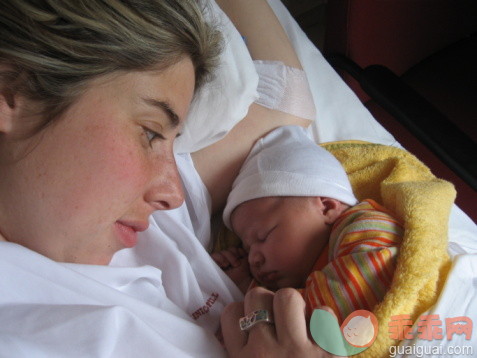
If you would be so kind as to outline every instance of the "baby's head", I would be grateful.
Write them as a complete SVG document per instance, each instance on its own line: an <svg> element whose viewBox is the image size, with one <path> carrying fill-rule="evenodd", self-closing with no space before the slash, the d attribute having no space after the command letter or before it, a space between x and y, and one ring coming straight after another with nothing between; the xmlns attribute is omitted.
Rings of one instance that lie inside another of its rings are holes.
<svg viewBox="0 0 477 358"><path fill-rule="evenodd" d="M252 274L261 284L272 289L284 287L301 287L329 238L331 227L340 214L357 201L353 194L348 178L342 166L332 154L315 144L307 135L303 127L287 126L275 130L259 141L253 148L233 185L223 216L225 224L241 238L245 250L249 253L249 261Z"/></svg>

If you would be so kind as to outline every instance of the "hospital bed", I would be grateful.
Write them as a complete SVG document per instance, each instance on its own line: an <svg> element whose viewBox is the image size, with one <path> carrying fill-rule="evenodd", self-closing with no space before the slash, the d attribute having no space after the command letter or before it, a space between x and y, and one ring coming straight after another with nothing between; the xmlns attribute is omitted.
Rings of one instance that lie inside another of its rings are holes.
<svg viewBox="0 0 477 358"><path fill-rule="evenodd" d="M242 293L210 257L210 199L188 153L196 151L220 139L245 116L251 103L257 98L257 75L243 39L213 0L206 16L221 27L226 42L221 63L214 80L202 87L194 100L182 134L175 143L176 161L183 181L186 200L178 209L153 212L148 230L139 234L138 244L133 248L121 250L115 254L109 266L55 262L23 246L8 242L0 243L1 292L0 297L1 313L0 356L7 357L41 357L74 357L157 357L158 353L168 357L224 357L225 353L215 335L219 327L219 319L226 304L243 299ZM370 142L400 151L401 144L377 122L309 40L279 0L270 0L271 5L282 23L292 42L307 74L318 113L309 133L317 143L350 141ZM427 308L444 322L446 318L464 317L477 321L477 226L457 206L449 204L450 215L447 247L440 245L441 250L449 253L452 263L440 294L435 304ZM463 334L456 334L451 338L409 341L402 342L402 347L414 347L412 352L406 351L405 356L419 356L419 347L440 345L442 350L465 346L477 347L477 333L468 338ZM421 272L416 272L417 279L426 274L428 268L423 263ZM409 278L409 284L414 286L414 278ZM425 356L442 357L443 353ZM425 246L418 249L425 251L429 248ZM447 232L447 218L444 223Z"/></svg>
<svg viewBox="0 0 477 358"><path fill-rule="evenodd" d="M350 88L346 85L300 28L283 4L278 0L269 0L270 4L279 18L295 48L308 77L317 111L316 119L309 130L316 143L356 140L397 147L401 147L394 137L377 122ZM252 65L240 36L231 29L226 35L231 46L226 51L224 63L215 81L204 89L202 95L193 105L192 112L198 118L208 118L207 128L214 128L204 132L204 125L199 121L188 123L177 146L178 151L192 151L197 150L223 137L244 115L250 102L256 97L255 90L257 79ZM465 317L477 322L477 241L477 225L458 207L454 205L450 215L447 250L452 260L452 267L436 304L430 308L429 313L437 314L443 322L446 318ZM431 340L416 339L402 342L403 346L413 347L414 351L406 351L407 356L419 355L424 346L440 346L444 353L449 347L472 346L477 350L477 333L469 341L462 335L455 336L451 339ZM221 103L216 102L217 94L223 90L225 82L228 93L221 92ZM214 113L209 113L208 108L214 108ZM227 123L221 121L224 117L229 119Z"/></svg>

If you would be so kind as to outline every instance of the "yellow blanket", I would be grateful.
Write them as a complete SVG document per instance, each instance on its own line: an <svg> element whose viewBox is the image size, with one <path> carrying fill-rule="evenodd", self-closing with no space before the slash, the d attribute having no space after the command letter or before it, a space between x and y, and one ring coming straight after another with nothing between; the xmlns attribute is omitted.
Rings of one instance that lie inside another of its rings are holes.
<svg viewBox="0 0 477 358"><path fill-rule="evenodd" d="M328 150L342 163L349 176L355 194L358 199L372 198L394 212L404 224L405 232L399 254L394 278L391 287L381 303L375 307L374 311L379 323L379 333L373 345L358 356L362 357L389 357L389 346L399 344L390 338L388 325L392 316L410 314L413 322L435 302L450 265L447 249L448 221L451 207L455 199L455 190L452 184L436 178L427 167L407 151L393 147L363 142L337 142L322 145Z"/></svg>

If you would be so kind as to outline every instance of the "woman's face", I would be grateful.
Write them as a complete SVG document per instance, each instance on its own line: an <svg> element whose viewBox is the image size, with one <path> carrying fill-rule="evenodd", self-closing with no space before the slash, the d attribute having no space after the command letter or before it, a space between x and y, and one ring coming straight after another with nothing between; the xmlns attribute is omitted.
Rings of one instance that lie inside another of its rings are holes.
<svg viewBox="0 0 477 358"><path fill-rule="evenodd" d="M149 215L155 210L177 208L183 201L183 191L173 155L173 142L180 131L193 95L194 85L194 68L188 58L165 70L127 73L96 80L82 96L58 120L34 137L18 142L8 140L22 129L21 100L17 100L12 130L4 135L2 146L0 175L0 232L6 240L19 243L57 261L93 264L108 264L116 250L136 245L137 232L147 229ZM8 162L15 154L28 148L28 153L22 159Z"/></svg>

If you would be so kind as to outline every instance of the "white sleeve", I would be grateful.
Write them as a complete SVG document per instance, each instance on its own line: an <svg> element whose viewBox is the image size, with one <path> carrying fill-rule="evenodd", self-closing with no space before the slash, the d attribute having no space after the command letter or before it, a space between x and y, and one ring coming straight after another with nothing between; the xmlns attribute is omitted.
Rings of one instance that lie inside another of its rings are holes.
<svg viewBox="0 0 477 358"><path fill-rule="evenodd" d="M233 301L241 300L243 296L226 275L213 262L204 247L209 239L209 201L207 191L194 168L189 154L176 158L186 189L186 203L176 210L155 213L151 219L150 229L140 235L138 246L133 249L124 249L117 253L109 266L66 264L58 263L17 244L0 241L0 357L145 357L223 357L226 353L216 338L220 315L225 305Z"/></svg>
<svg viewBox="0 0 477 358"><path fill-rule="evenodd" d="M120 267L68 264L58 263L17 244L0 241L0 322L0 357L70 358L95 357L107 358L120 357L224 357L225 353L211 329L202 326L187 313L168 298L162 283L160 270L151 266L133 267Z"/></svg>

